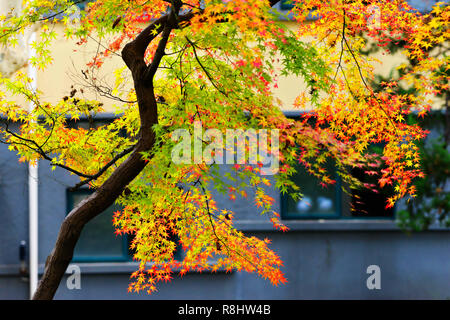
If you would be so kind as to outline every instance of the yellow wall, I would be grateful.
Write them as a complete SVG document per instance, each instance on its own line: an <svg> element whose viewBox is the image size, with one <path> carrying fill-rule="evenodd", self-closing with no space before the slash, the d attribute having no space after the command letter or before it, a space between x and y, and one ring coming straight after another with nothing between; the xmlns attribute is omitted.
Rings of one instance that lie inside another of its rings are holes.
<svg viewBox="0 0 450 320"><path fill-rule="evenodd" d="M44 71L38 71L37 82L38 88L44 92L44 100L51 102L55 102L65 96L69 95L72 84L79 88L84 82L84 77L80 71L88 69L86 65L95 54L99 47L95 41L89 40L88 43L80 46L75 44L76 40L66 40L62 34L62 25L56 25L55 28L59 35L51 48L54 60L52 64ZM300 78L292 77L279 77L278 87L275 91L276 96L280 98L283 104L283 109L288 110L292 110L294 101L297 95L306 89L304 82ZM374 56L382 61L381 65L375 64L375 73L381 74L386 76L395 67L406 61L400 53L393 55L383 55L379 53ZM101 74L95 75L99 82L109 83L111 87L114 81L113 69L124 66L122 59L116 55L111 58L107 59ZM114 111L114 104L118 104L118 102L102 97L93 89L85 88L82 97L89 99L94 99L102 101L105 105L105 110L110 112ZM291 30L295 30L295 22L285 22ZM128 88L132 86L132 81L129 76Z"/></svg>
<svg viewBox="0 0 450 320"><path fill-rule="evenodd" d="M54 58L53 62L48 68L43 71L38 71L37 82L38 88L45 93L44 98L48 101L55 102L70 94L72 84L77 88L90 85L86 80L82 72L88 69L87 64L95 55L98 49L104 50L101 45L105 45L103 42L100 46L96 41L90 40L85 44L81 45L77 45L75 40L66 40L62 33L62 26L57 24L56 29L59 35L58 38L54 43L51 49ZM124 66L123 60L117 56L113 56L105 61L104 67L101 68L101 73L94 75L99 84L106 83L110 85L114 84L114 69ZM94 88L85 87L80 97L87 99L94 99L103 101L110 111L114 102L101 96Z"/></svg>

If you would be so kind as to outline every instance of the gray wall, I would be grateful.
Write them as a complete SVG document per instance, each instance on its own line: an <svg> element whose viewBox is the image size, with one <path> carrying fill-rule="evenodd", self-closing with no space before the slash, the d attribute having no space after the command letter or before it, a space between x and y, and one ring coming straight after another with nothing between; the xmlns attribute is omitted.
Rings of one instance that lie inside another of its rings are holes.
<svg viewBox="0 0 450 320"><path fill-rule="evenodd" d="M250 235L273 239L272 248L279 254L284 262L283 270L289 282L276 287L252 274L219 272L215 274L187 274L181 279L176 276L170 284L159 284L159 292L150 296L143 294L127 294L129 275L136 270L136 263L78 263L81 270L81 290L68 290L64 278L55 299L450 299L450 232L437 228L426 232L409 235L399 231L392 220L287 221L287 225L292 229L286 233L274 232L269 222L259 215L255 207L250 204L239 201L231 204L232 209L236 210L240 218L239 227ZM6 146L0 144L0 249L0 299L28 299L28 283L18 276L18 249L20 241L28 238L28 214L27 165L18 162L13 152L8 152ZM52 249L59 227L66 213L66 188L72 186L77 179L60 170L51 172L47 162L41 162L39 169L39 257L41 272L46 257ZM374 264L381 268L381 290L370 290L366 288L367 267ZM230 203L225 199L217 201L223 206Z"/></svg>
<svg viewBox="0 0 450 320"><path fill-rule="evenodd" d="M238 213L241 219L240 227L252 235L271 238L273 242L272 248L282 257L288 284L275 287L254 275L245 273L189 274L180 279L176 278L172 283L159 285L159 292L151 296L126 293L130 275L137 267L131 263L109 263L79 264L82 272L81 290L68 290L64 278L56 295L57 299L346 299L450 299L450 265L449 230L434 229L418 234L408 235L398 230L390 220L289 221L290 232L282 234L273 231L271 227L250 203L237 202L230 205ZM27 165L18 162L14 153L7 150L7 146L0 144L0 299L28 299L28 283L18 275L19 266L18 251L20 240L28 240L28 208ZM76 179L59 170L51 172L47 163L42 162L39 171L39 259L41 268L54 243L60 225L66 213L66 188L74 185ZM373 264L381 267L381 290L368 290L366 286L366 268ZM409 2L422 11L429 7L418 0ZM223 206L231 204L225 198L218 202Z"/></svg>
<svg viewBox="0 0 450 320"><path fill-rule="evenodd" d="M56 299L450 299L450 262L449 233L437 231L408 236L397 231L380 230L374 231L361 231L345 229L340 231L330 231L322 227L322 230L298 230L288 234L262 233L254 233L259 236L267 236L273 239L273 247L284 260L284 269L288 280L287 284L276 287L252 274L241 273L189 274L180 279L176 277L171 283L159 285L159 292L151 296L126 293L129 277L112 266L99 266L90 268L81 266L81 290L68 290L64 279L57 294ZM381 270L381 290L367 290L366 281L369 276L366 272L368 265L377 264ZM110 273L104 274L109 269Z"/></svg>

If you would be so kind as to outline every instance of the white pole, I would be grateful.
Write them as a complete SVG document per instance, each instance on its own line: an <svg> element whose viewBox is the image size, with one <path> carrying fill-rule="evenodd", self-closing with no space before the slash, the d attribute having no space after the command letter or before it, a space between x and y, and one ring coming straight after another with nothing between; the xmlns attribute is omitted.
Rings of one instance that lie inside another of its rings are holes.
<svg viewBox="0 0 450 320"><path fill-rule="evenodd" d="M29 164L28 169L29 174L28 178L29 190L29 273L30 277L29 288L30 299L32 298L37 287L38 281L38 163L37 160L35 165ZM37 85L37 69L29 63L28 70L29 77L32 79L32 90L36 91ZM32 48L31 43L36 40L36 34L34 31L29 40L28 44L29 46L29 56L32 57L36 54L35 49ZM35 108L34 104L30 102L29 109L30 113Z"/></svg>

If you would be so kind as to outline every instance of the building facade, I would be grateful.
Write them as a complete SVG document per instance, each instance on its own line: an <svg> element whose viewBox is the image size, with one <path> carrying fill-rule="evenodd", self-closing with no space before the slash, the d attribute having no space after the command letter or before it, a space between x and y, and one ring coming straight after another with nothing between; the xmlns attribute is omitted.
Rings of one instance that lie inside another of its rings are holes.
<svg viewBox="0 0 450 320"><path fill-rule="evenodd" d="M180 278L176 273L172 282L159 284L157 293L152 295L128 293L129 276L138 266L128 248L130 239L114 235L111 218L114 206L87 225L76 248L74 258L56 294L55 299L450 299L450 230L440 227L432 227L427 231L409 234L398 228L395 220L397 207L390 211L384 210L384 196L362 195L366 200L363 210L368 214L354 214L350 207L356 204L354 196L343 193L340 188L321 189L311 177L301 173L294 178L302 186L305 197L298 203L270 188L269 193L276 199L275 210L281 213L283 221L290 229L287 233L276 231L266 217L260 215L256 207L250 202L239 200L233 202L217 194L218 205L233 210L236 214L236 226L247 234L272 240L271 248L277 252L284 262L282 269L289 283L277 287L253 274L243 272L189 273ZM0 299L29 299L29 280L27 260L29 254L28 221L29 168L27 164L19 162L14 152L8 151L8 146L0 144ZM73 206L90 191L84 189L74 193L68 190L78 182L77 178L58 168L53 172L48 163L41 161L38 168L38 247L39 275L42 274L47 255L51 252L63 219ZM112 116L104 113L96 118L98 126L110 120ZM42 84L50 85L46 78L56 73L48 72L37 77ZM285 111L288 116L299 116L294 112ZM68 84L64 80L56 82Z"/></svg>
<svg viewBox="0 0 450 320"><path fill-rule="evenodd" d="M398 228L395 221L395 212L382 212L374 205L384 199L369 199L367 203L369 212L364 216L352 216L350 208L352 197L344 194L337 189L325 190L318 186L317 182L300 174L296 177L301 179L305 197L311 205L306 205L302 201L292 204L274 189L268 191L277 200L275 210L281 213L283 220L290 230L284 233L275 230L266 217L260 215L256 207L248 201L240 200L231 203L228 198L217 195L218 206L231 209L236 213L236 226L247 234L272 240L271 248L277 252L284 262L283 270L288 280L287 284L276 287L255 275L243 272L189 273L182 278L175 273L172 283L160 283L158 292L152 295L127 293L131 273L137 269L137 263L132 261L126 236L116 237L112 225L112 213L116 208L111 208L88 223L75 250L74 258L57 292L55 299L446 299L450 298L450 230L437 226L423 232L408 234ZM28 243L28 166L17 161L16 155L0 144L0 213L2 220L0 227L0 299L29 299L28 274L22 270L23 266L27 269ZM39 166L38 189L39 233L38 237L39 271L41 276L47 255L51 252L61 223L74 204L90 191L84 190L70 193L69 188L76 184L77 178L58 168L53 172L47 163L41 161ZM25 243L25 256L20 257L21 246ZM74 274L79 273L79 282L74 281ZM103 123L110 118L105 116L98 122Z"/></svg>

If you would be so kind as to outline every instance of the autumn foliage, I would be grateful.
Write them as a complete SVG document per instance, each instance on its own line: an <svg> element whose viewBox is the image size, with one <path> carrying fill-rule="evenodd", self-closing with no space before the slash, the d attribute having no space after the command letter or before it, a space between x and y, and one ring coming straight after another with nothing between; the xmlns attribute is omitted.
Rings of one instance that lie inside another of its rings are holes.
<svg viewBox="0 0 450 320"><path fill-rule="evenodd" d="M437 92L449 90L445 76L433 71L447 65L448 57L429 52L427 48L448 40L449 7L442 3L436 5L431 13L421 14L403 1L294 0L291 15L297 30L291 30L279 19L267 0L186 0L182 1L100 0L90 2L76 22L68 15L54 14L72 10L73 1L28 0L19 17L0 17L0 43L11 46L22 29L41 21L41 41L33 44L38 54L29 62L44 70L52 61L51 45L56 35L51 25L64 23L67 40L82 44L96 39L105 43L82 72L87 80L113 55L120 55L125 45L135 39L144 28L165 16L171 9L176 11L177 25L167 36L158 26L152 29L154 38L145 50L145 62L150 65L161 46L166 41L163 55L151 85L158 103L158 121L152 127L156 138L152 148L141 153L148 163L117 200L124 208L115 214L113 222L119 235L127 233L133 235L132 248L141 267L131 275L130 291L157 291L157 282L170 280L176 270L181 276L188 272L220 269L254 272L276 284L287 282L281 270L282 260L269 248L270 240L247 236L233 226L235 215L230 209L217 207L214 196L221 192L232 200L245 197L281 231L288 231L273 208L275 200L265 192L270 185L297 198L301 197L301 187L289 181L298 162L324 186L336 183L324 166L328 161L335 163L340 177L349 188L377 188L357 181L350 173L351 168L361 167L370 175L377 175L379 187L392 184L396 192L385 205L391 208L398 199L415 194L413 180L423 177L417 143L427 135L418 125L407 124L405 118L413 111L425 117ZM123 83L132 76L124 64L117 67L109 96L115 99L118 117L111 123L94 129L72 128L67 123L82 116L93 117L104 110L102 102L85 100L78 96L80 87L56 103L45 102L42 92L32 90L28 76L20 72L14 79L0 78L0 112L7 121L0 128L1 139L25 161L48 160L51 167L62 167L79 176L81 185L97 188L102 185L132 150L140 134L139 107L134 89L121 90ZM226 174L215 164L174 164L170 158L174 143L170 135L177 129L193 130L193 120L201 121L203 129L214 128L224 133L229 128L279 129L280 135L280 170L273 180L260 174L260 166L236 165ZM375 66L380 62L361 53L370 41L385 49L389 43L406 43L403 54L417 62L400 80L417 89L419 94L395 94L396 82L385 82L381 91L372 90ZM278 87L278 78L291 75L298 76L308 89L298 91L294 106L283 106L274 93ZM306 113L300 120L288 119L281 110L296 107ZM36 107L30 112L9 98L19 94ZM384 144L382 156L368 153L368 146L377 143ZM184 250L183 261L173 260L178 242ZM12 122L20 122L20 132L14 132L7 125Z"/></svg>

